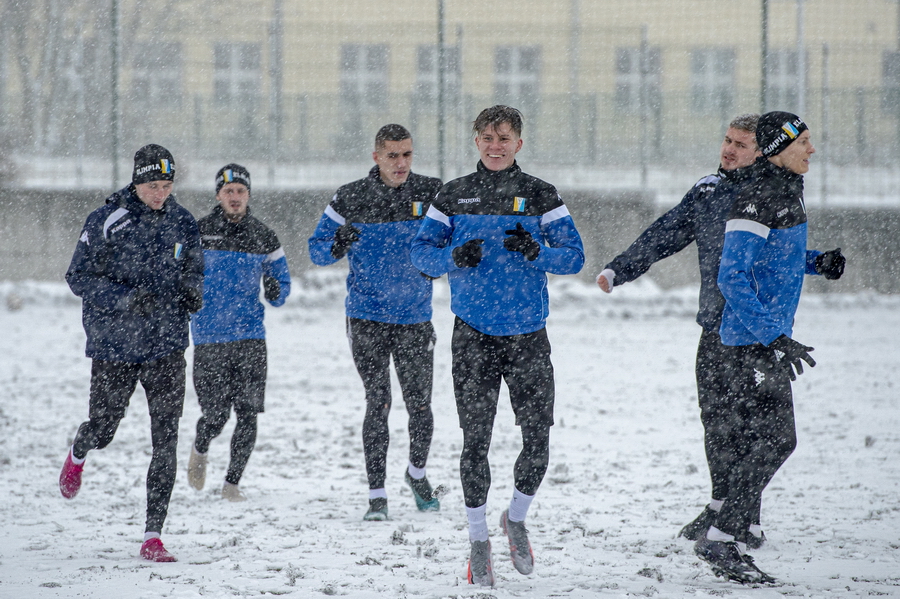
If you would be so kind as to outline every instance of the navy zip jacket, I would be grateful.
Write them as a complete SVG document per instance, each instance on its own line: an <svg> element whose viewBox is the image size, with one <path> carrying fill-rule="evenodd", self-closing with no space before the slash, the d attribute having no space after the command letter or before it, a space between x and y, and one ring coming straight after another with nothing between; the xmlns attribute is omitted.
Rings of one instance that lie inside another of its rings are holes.
<svg viewBox="0 0 900 599"><path fill-rule="evenodd" d="M216 206L212 213L198 221L205 265L204 274L203 308L191 317L191 331L194 344L223 343L249 339L265 339L264 319L264 307L260 300L260 283L265 276L276 280L278 295L267 300L273 306L282 306L290 292L291 281L284 251L275 233L252 215L249 206L245 215L237 224L228 220L221 206Z"/></svg>
<svg viewBox="0 0 900 599"><path fill-rule="evenodd" d="M331 253L335 232L342 225L349 222L361 232L348 251L349 271L347 282L346 313L348 317L396 324L412 324L429 321L432 315L432 283L410 262L410 244L442 181L410 172L406 182L395 188L384 185L377 165L371 169L368 176L339 188L321 218L313 235L308 242L311 261L322 267L337 262Z"/></svg>
<svg viewBox="0 0 900 599"><path fill-rule="evenodd" d="M767 346L782 334L791 337L793 321L802 289L804 275L816 275L815 260L821 252L807 249L807 216L803 193L803 176L775 165L762 156L751 168L749 178L740 185L725 228L725 239L718 279L718 284L727 302L723 312L720 335L724 345L739 346L760 343Z"/></svg>
<svg viewBox="0 0 900 599"><path fill-rule="evenodd" d="M160 210L153 210L138 199L133 186L129 186L108 197L105 205L88 216L65 278L73 293L83 299L83 323L87 338L86 355L94 359L138 363L153 361L188 346L188 313L179 300L185 289L202 292L203 261L197 224L193 216L170 195ZM131 298L138 288L155 295L156 307L148 316L142 316L131 309Z"/></svg>
<svg viewBox="0 0 900 599"><path fill-rule="evenodd" d="M751 166L731 171L720 169L717 173L701 178L685 195L680 203L661 216L632 243L630 247L605 266L615 272L614 285L618 286L636 279L648 271L653 264L677 253L696 241L701 282L697 323L707 331L718 332L725 300L716 284L724 240L725 224L734 201L735 185L747 177Z"/></svg>
<svg viewBox="0 0 900 599"><path fill-rule="evenodd" d="M547 274L576 274L584 264L583 244L566 206L552 185L522 172L517 163L502 171L490 171L479 161L476 172L449 182L443 187L429 210L413 243L411 256L414 265L428 275L438 277L447 272L451 290L451 310L467 324L486 335L507 336L530 333L544 328L549 311ZM504 245L505 231L516 229L519 222L541 246L537 258L530 262L522 253L507 250ZM454 262L451 251L471 239L483 239L481 262L475 267L459 268Z"/></svg>

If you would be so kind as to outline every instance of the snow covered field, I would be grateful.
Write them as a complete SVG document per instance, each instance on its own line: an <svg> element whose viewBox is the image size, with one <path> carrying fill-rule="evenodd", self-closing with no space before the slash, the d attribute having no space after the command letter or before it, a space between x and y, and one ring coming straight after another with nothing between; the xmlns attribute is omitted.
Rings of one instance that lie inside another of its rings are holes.
<svg viewBox="0 0 900 599"><path fill-rule="evenodd" d="M557 377L557 410L550 469L528 518L537 563L532 577L519 576L509 562L497 521L511 494L511 469L519 444L510 409L502 400L491 453L494 481L488 505L497 580L495 589L473 588L464 582L469 543L457 469L461 440L452 399L449 346L452 319L445 284L437 283L434 320L438 334L434 403L436 427L428 478L450 488L439 514L419 514L401 478L407 450L405 411L395 389L388 485L392 521L362 523L367 494L360 434L364 395L344 338L342 269L323 269L303 280L284 308L267 311L270 364L266 414L261 416L259 440L242 484L250 501L232 505L217 497L226 466L231 426L212 444L207 489L199 493L187 486L185 469L199 409L189 381L179 448L179 474L162 539L180 562L154 565L138 558L145 513L145 477L150 455L149 420L140 389L111 446L89 454L82 491L72 502L61 498L56 482L67 447L87 411L89 362L84 356L79 302L63 284L1 283L0 297L15 310L0 310L0 598L88 597L95 598L317 596L458 598L467 597L835 597L900 596L900 296L805 295L798 314L795 338L816 348L817 367L805 373L794 387L800 447L767 488L762 523L770 542L754 554L761 568L783 581L778 587L748 588L718 579L693 555L691 544L674 535L704 507L709 491L693 377L693 360L700 329L694 322L697 289L661 291L645 278L608 296L571 278L552 281L550 331Z"/></svg>

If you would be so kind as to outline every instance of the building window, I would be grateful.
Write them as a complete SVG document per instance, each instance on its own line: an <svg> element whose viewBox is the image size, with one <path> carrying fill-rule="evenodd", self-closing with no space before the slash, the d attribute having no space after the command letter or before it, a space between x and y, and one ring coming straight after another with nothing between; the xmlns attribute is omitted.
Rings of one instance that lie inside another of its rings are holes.
<svg viewBox="0 0 900 599"><path fill-rule="evenodd" d="M887 50L883 52L882 69L882 108L887 114L900 115L900 52L896 51Z"/></svg>
<svg viewBox="0 0 900 599"><path fill-rule="evenodd" d="M802 82L799 73L798 51L789 49L771 50L767 57L767 77L766 106L779 110L797 112L799 108L799 89Z"/></svg>
<svg viewBox="0 0 900 599"><path fill-rule="evenodd" d="M375 110L384 109L388 104L388 46L384 44L344 44L341 48L340 92L342 100L358 110Z"/></svg>
<svg viewBox="0 0 900 599"><path fill-rule="evenodd" d="M245 106L254 104L258 100L261 81L261 49L259 44L255 43L229 42L231 43L216 43L214 47L214 96L216 104L223 106Z"/></svg>
<svg viewBox="0 0 900 599"><path fill-rule="evenodd" d="M138 42L133 45L134 52L131 90L133 90L135 102L145 104L180 104L182 88L182 55L180 43L174 42Z"/></svg>
<svg viewBox="0 0 900 599"><path fill-rule="evenodd" d="M617 110L636 113L640 111L642 74L640 61L641 57L641 47L623 47L616 49L615 64L616 84L614 103ZM646 93L646 100L649 106L658 106L661 102L661 51L658 46L648 48L643 76Z"/></svg>
<svg viewBox="0 0 900 599"><path fill-rule="evenodd" d="M415 97L417 105L422 108L437 106L438 80L438 47L434 45L420 45L417 49ZM445 63L444 78L445 100L448 105L459 101L461 89L460 84L460 56L459 47L445 47Z"/></svg>
<svg viewBox="0 0 900 599"><path fill-rule="evenodd" d="M701 114L726 114L731 112L734 99L735 50L731 48L702 48L692 50L690 57L690 73L691 105L693 112Z"/></svg>
<svg viewBox="0 0 900 599"><path fill-rule="evenodd" d="M537 111L540 95L540 82L541 50L539 46L498 46L495 51L495 97L497 102L516 108L523 112L527 117Z"/></svg>

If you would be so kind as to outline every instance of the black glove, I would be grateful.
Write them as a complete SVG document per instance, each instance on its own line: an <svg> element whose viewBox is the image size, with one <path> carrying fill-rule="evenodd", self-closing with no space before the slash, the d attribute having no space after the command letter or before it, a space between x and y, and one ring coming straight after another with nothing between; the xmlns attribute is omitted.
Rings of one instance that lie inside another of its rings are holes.
<svg viewBox="0 0 900 599"><path fill-rule="evenodd" d="M334 258L339 259L345 256L354 242L358 241L360 232L356 227L349 223L345 223L336 230L334 236L334 241L331 249L331 253Z"/></svg>
<svg viewBox="0 0 900 599"><path fill-rule="evenodd" d="M843 273L846 262L846 258L841 253L841 249L837 248L823 253L817 256L815 260L815 266L816 272L822 275L827 279L832 280L840 279Z"/></svg>
<svg viewBox="0 0 900 599"><path fill-rule="evenodd" d="M263 280L264 296L267 301L272 302L276 301L280 297L281 289L280 282L275 278L268 275L264 275Z"/></svg>
<svg viewBox="0 0 900 599"><path fill-rule="evenodd" d="M201 291L195 288L187 286L180 288L177 300L180 307L189 313L197 313L202 307L203 300Z"/></svg>
<svg viewBox="0 0 900 599"><path fill-rule="evenodd" d="M130 311L142 317L147 317L157 309L158 305L156 296L148 290L141 288L137 288L130 294L128 306Z"/></svg>
<svg viewBox="0 0 900 599"><path fill-rule="evenodd" d="M540 245L532 236L530 232L526 231L521 223L517 223L515 230L506 230L505 233L510 236L504 240L504 246L508 251L519 252L523 254L529 261L533 261L538 257L540 250Z"/></svg>
<svg viewBox="0 0 900 599"><path fill-rule="evenodd" d="M455 265L461 268L470 267L476 267L480 262L482 258L482 245L485 239L472 239L457 247L452 250L452 255Z"/></svg>
<svg viewBox="0 0 900 599"><path fill-rule="evenodd" d="M807 353L815 349L804 345L785 335L781 335L769 345L770 348L783 353L785 358L790 363L788 370L792 381L796 380L794 369L797 375L803 374L803 369L801 359L807 363L810 367L814 367L816 364L815 360Z"/></svg>

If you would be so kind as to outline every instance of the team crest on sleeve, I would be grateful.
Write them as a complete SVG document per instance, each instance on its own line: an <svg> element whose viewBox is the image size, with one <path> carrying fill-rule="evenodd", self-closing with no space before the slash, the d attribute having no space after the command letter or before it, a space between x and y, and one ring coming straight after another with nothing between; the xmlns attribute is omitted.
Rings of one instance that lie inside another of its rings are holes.
<svg viewBox="0 0 900 599"><path fill-rule="evenodd" d="M513 212L524 212L526 206L527 198L519 197L514 197L513 202Z"/></svg>
<svg viewBox="0 0 900 599"><path fill-rule="evenodd" d="M181 254L182 254L183 246L181 243L176 242L173 249L173 254L176 259L180 258Z"/></svg>
<svg viewBox="0 0 900 599"><path fill-rule="evenodd" d="M412 216L418 217L423 215L423 207L424 203L421 201L412 201Z"/></svg>

